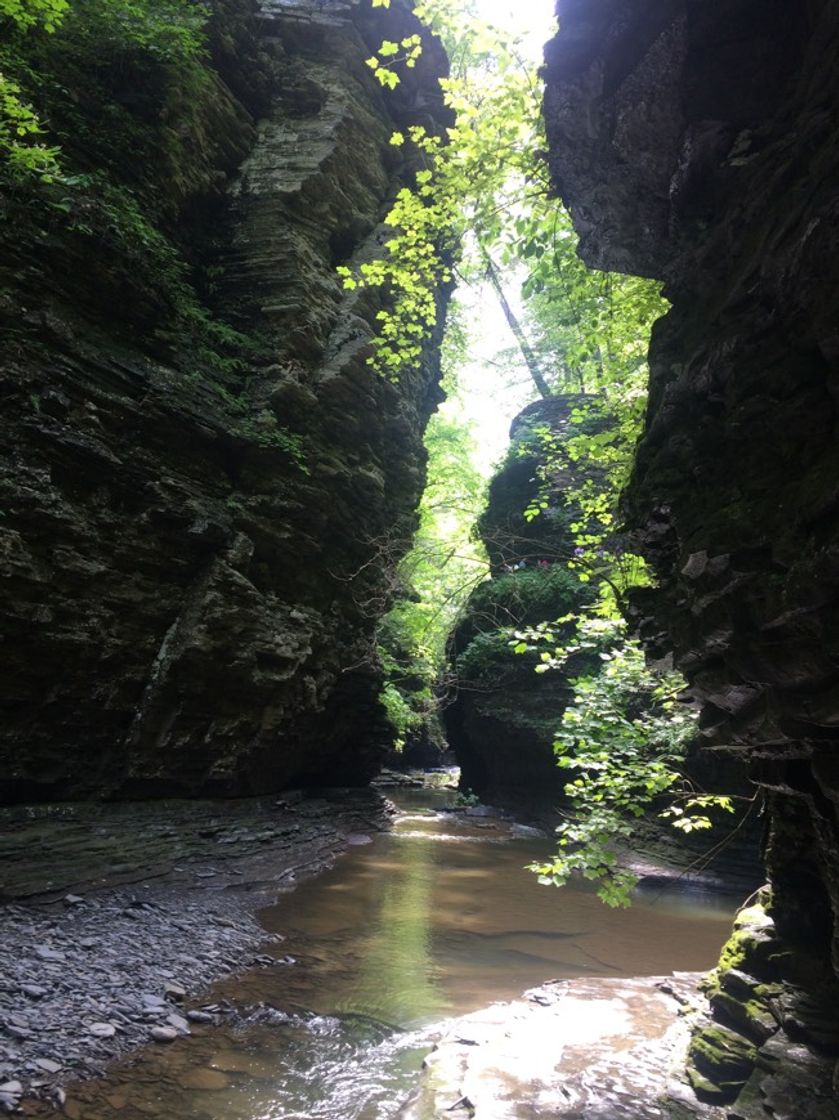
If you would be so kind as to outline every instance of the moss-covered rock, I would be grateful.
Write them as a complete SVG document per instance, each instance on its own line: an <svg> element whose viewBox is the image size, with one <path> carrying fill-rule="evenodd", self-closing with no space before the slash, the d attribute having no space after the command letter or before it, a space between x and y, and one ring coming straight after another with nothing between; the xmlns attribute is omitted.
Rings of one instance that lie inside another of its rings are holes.
<svg viewBox="0 0 839 1120"><path fill-rule="evenodd" d="M783 991L782 983L764 983L737 968L730 967L723 971L721 962L718 980L710 997L711 1006L716 1018L729 1023L757 1043L763 1043L777 1031L781 1021L780 1001ZM756 962L747 955L744 959L751 967Z"/></svg>
<svg viewBox="0 0 839 1120"><path fill-rule="evenodd" d="M491 577L473 592L451 637L449 649L454 681L444 714L447 736L461 766L463 786L477 791L526 789L547 796L561 791L564 776L554 763L553 740L570 694L567 675L556 671L539 675L534 671L539 659L535 651L517 655L510 646L514 629L553 621L578 610L592 599L591 585L580 581L566 566L574 546L571 511L564 498L574 476L566 464L552 464L546 476L547 453L537 432L544 428L556 442L573 429L571 417L579 396L564 396L530 405L513 423L510 448L505 462L490 484L488 506L478 526L491 560ZM535 518L525 518L525 511L540 496L548 508ZM582 672L585 660L578 658L573 667Z"/></svg>
<svg viewBox="0 0 839 1120"><path fill-rule="evenodd" d="M752 1042L733 1030L722 1026L712 1025L701 1030L692 1039L688 1056L688 1075L698 1094L711 1100L734 1100L754 1068L757 1049Z"/></svg>
<svg viewBox="0 0 839 1120"><path fill-rule="evenodd" d="M775 933L773 920L767 910L770 895L764 891L761 899L740 910L735 919L731 936L722 949L718 969L719 974L725 974L732 970L738 970L747 965L752 968L759 967L763 975L766 970L773 970L772 956L782 948Z"/></svg>

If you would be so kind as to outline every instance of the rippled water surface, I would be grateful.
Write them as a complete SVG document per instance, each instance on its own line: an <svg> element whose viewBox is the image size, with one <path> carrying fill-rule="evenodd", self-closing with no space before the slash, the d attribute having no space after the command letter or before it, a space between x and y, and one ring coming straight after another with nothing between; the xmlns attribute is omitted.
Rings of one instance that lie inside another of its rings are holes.
<svg viewBox="0 0 839 1120"><path fill-rule="evenodd" d="M554 977L641 975L712 967L730 925L733 903L685 892L646 895L629 910L611 911L585 890L541 888L523 865L550 852L550 841L520 838L503 822L436 811L449 794L401 795L403 812L393 832L355 846L327 874L306 882L261 915L267 928L286 937L271 953L293 956L298 963L251 972L220 987L216 994L257 1009L236 1026L204 1028L166 1048L149 1048L106 1082L79 1087L68 1102L70 1120L141 1120L393 1120L398 1117L440 1021L497 1000L513 998L529 987Z"/></svg>

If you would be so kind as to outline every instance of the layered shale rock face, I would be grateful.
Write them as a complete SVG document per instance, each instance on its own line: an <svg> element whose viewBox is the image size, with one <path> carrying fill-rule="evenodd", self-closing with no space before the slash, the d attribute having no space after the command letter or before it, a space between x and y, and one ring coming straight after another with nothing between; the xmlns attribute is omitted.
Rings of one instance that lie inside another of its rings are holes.
<svg viewBox="0 0 839 1120"><path fill-rule="evenodd" d="M554 797L563 787L563 772L556 767L553 746L556 728L571 693L566 676L558 671L537 675L538 653L518 655L510 650L511 628L536 626L578 610L592 595L590 585L580 582L566 566L574 547L571 510L565 505L565 492L573 481L573 470L554 454L548 476L544 475L547 451L539 433L543 431L560 444L572 429L572 412L585 398L561 396L529 405L513 422L508 458L490 483L488 505L477 526L490 558L491 578L475 589L450 640L453 689L443 712L448 740L457 755L462 787L484 793L522 790ZM525 510L542 496L549 505L536 519L527 520Z"/></svg>
<svg viewBox="0 0 839 1120"><path fill-rule="evenodd" d="M446 61L434 41L395 91L384 92L365 62L384 38L395 40L420 30L406 3L374 11L367 0L268 0L259 13L243 2L218 1L211 26L212 68L193 89L143 55L81 74L66 107L57 95L49 119L69 119L67 157L80 167L107 167L107 190L95 170L73 180L64 202L28 207L9 197L1 290L4 321L0 552L4 580L2 670L6 703L0 738L0 792L4 798L254 792L307 783L361 783L374 772L384 738L372 634L386 604L387 568L397 560L388 542L409 538L425 475L421 433L438 396L436 349L393 386L366 365L379 296L342 290L335 265L376 257L387 235L381 224L397 191L411 180L410 158L389 143L393 130L418 123L437 128L443 115L437 82ZM199 277L197 298L173 250L161 248L161 230Z"/></svg>
<svg viewBox="0 0 839 1120"><path fill-rule="evenodd" d="M654 650L670 648L704 704L703 726L709 741L745 757L767 806L767 865L772 888L764 925L733 954L714 1011L726 1030L695 1050L705 1092L724 1082L729 1098L751 1077L735 1116L762 1115L765 1101L777 1116L835 1115L819 1096L826 1083L800 1075L800 1092L785 1097L772 1077L781 1065L819 1055L825 1070L839 1053L836 971L839 966L839 647L836 636L839 613L839 442L836 437L839 275L839 149L834 122L839 100L839 6L822 0L802 5L735 0L725 6L692 0L606 0L597 4L566 0L558 5L562 31L548 49L547 123L554 181L582 236L581 253L591 265L662 278L674 307L653 332L651 401L626 508L639 545L657 570L661 586L638 604L642 630ZM789 1037L765 1042L780 1026ZM736 1000L753 1012L732 1012Z"/></svg>

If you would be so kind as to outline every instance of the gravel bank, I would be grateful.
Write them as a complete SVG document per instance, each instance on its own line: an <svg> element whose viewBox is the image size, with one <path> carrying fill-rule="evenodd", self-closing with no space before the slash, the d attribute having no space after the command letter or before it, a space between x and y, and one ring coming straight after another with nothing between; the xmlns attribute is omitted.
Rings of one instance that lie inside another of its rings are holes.
<svg viewBox="0 0 839 1120"><path fill-rule="evenodd" d="M197 997L212 981L250 966L290 968L293 962L269 942L254 913L299 879L325 869L348 844L386 826L390 808L384 798L367 790L285 794L284 799L98 806L86 805L38 806L2 811L0 846L1 890L8 901L0 909L0 1109L12 1112L23 1097L34 1094L62 1103L64 1082L101 1074L110 1060L145 1042L168 1042L189 1031L191 1022L206 1022L225 1014L225 1007L196 1008Z"/></svg>

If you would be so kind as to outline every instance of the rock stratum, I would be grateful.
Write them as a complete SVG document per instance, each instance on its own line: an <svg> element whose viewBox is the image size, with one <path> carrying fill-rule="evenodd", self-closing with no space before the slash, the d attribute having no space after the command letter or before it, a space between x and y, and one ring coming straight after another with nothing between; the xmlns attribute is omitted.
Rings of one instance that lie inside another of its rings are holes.
<svg viewBox="0 0 839 1120"><path fill-rule="evenodd" d="M742 756L766 805L766 863L772 888L766 909L771 931L738 954L727 997L714 1005L719 1028L694 1046L697 1089L709 1099L737 1099L728 1116L834 1117L829 1075L839 1051L836 974L839 963L839 843L837 839L839 679L835 621L839 607L839 540L837 403L837 161L835 118L839 97L839 7L831 2L795 5L738 0L723 7L694 0L577 2L559 3L561 33L548 48L545 109L554 182L581 235L581 254L590 265L661 278L673 309L657 324L651 344L651 399L625 508L639 548L655 567L661 585L636 603L641 631L655 652L671 650L704 706L702 724L708 744ZM742 1014L756 990L779 984L789 999ZM780 1023L789 1038L774 1037ZM821 1073L805 1073L809 1060Z"/></svg>
<svg viewBox="0 0 839 1120"><path fill-rule="evenodd" d="M394 91L384 91L365 62L381 42L421 31L406 3L382 11L352 0L298 0L255 7L244 0L219 0L211 10L209 57L196 77L128 46L113 65L67 48L56 62L45 48L47 110L73 178L35 205L12 190L2 200L5 223L0 308L3 323L0 560L2 576L4 714L0 743L0 801L92 796L239 795L313 783L361 784L370 778L389 737L377 699L380 677L373 638L400 541L409 541L424 480L423 426L439 398L436 339L429 341L424 361L393 385L366 364L382 296L342 290L335 267L377 257L388 234L382 223L397 191L412 180L411 156L389 143L393 130L420 123L434 130L444 118L436 79L447 66L439 43L427 40L422 57Z"/></svg>

